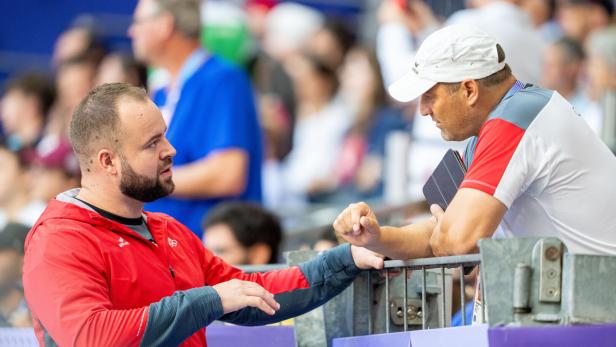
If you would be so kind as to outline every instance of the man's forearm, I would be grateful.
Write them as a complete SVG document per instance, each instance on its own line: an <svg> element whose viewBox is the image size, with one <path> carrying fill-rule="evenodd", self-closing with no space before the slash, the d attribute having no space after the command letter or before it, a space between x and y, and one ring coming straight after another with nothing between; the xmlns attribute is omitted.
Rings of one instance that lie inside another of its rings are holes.
<svg viewBox="0 0 616 347"><path fill-rule="evenodd" d="M224 314L220 298L215 289L211 287L201 287L182 291L177 291L173 295L166 297L159 301L151 304L149 307L149 314L142 341L140 346L155 346L178 345L186 339Z"/></svg>
<svg viewBox="0 0 616 347"><path fill-rule="evenodd" d="M276 294L275 299L282 307L272 316L267 315L261 310L250 307L224 315L220 320L240 325L258 325L274 323L303 314L323 304L338 294L352 283L355 278L361 271L355 264L349 244L345 244L328 251L309 261L299 265L309 285L305 288L298 288Z"/></svg>
<svg viewBox="0 0 616 347"><path fill-rule="evenodd" d="M429 257L434 256L430 245L430 240L434 226L435 222L429 219L401 227L381 227L381 236L378 243L367 247L372 250L394 259L400 259L404 260L409 259Z"/></svg>
<svg viewBox="0 0 616 347"><path fill-rule="evenodd" d="M192 198L211 198L240 195L244 190L246 185L249 159L245 151L238 149L228 149L218 153L212 154L195 162L174 168L173 177L175 185L174 195L179 197Z"/></svg>

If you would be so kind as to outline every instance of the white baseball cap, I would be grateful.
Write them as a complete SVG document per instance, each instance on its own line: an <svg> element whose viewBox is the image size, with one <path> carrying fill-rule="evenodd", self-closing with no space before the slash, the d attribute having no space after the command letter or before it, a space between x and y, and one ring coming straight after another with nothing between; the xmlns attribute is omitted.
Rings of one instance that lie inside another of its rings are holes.
<svg viewBox="0 0 616 347"><path fill-rule="evenodd" d="M448 83L460 82L467 79L481 79L501 70L505 67L505 61L498 62L497 43L493 38L477 28L461 25L452 25L443 28L429 35L421 45L417 52L410 72L389 86L388 90L391 96L398 101L405 102L411 101L427 91L439 82Z"/></svg>

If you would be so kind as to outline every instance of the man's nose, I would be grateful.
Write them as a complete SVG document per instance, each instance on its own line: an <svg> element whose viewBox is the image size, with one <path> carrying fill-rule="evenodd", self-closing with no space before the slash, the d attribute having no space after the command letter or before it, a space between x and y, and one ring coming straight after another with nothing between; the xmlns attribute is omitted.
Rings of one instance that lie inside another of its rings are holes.
<svg viewBox="0 0 616 347"><path fill-rule="evenodd" d="M432 110L429 104L424 101L423 98L420 98L419 103L419 111L422 116L427 116L432 114Z"/></svg>
<svg viewBox="0 0 616 347"><path fill-rule="evenodd" d="M165 150L161 152L161 154L163 158L171 157L171 158L175 157L176 153L176 150L171 144L166 137L164 139L166 146Z"/></svg>

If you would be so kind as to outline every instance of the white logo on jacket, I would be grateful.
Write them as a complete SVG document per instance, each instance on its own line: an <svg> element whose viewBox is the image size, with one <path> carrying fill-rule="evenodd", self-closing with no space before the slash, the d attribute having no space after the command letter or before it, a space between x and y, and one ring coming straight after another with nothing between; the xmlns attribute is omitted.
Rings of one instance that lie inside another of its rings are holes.
<svg viewBox="0 0 616 347"><path fill-rule="evenodd" d="M129 245L129 242L125 241L121 236L118 240L119 244L120 249L121 248L125 246Z"/></svg>
<svg viewBox="0 0 616 347"><path fill-rule="evenodd" d="M174 240L168 237L168 243L170 247L173 247L171 248L177 247L178 243L177 240Z"/></svg>

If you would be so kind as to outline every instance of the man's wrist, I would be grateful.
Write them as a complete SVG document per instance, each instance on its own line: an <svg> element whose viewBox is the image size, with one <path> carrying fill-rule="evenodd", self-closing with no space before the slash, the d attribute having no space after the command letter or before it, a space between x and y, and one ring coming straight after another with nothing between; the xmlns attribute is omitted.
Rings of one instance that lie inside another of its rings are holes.
<svg viewBox="0 0 616 347"><path fill-rule="evenodd" d="M369 249L375 252L383 254L382 253L383 249L386 248L385 244L387 236L387 229L391 227L385 227L379 226L379 229L377 233L376 232L376 237L366 244L365 248Z"/></svg>

